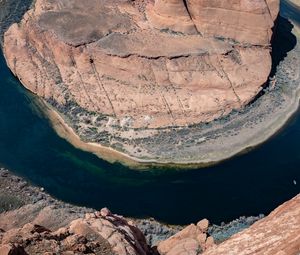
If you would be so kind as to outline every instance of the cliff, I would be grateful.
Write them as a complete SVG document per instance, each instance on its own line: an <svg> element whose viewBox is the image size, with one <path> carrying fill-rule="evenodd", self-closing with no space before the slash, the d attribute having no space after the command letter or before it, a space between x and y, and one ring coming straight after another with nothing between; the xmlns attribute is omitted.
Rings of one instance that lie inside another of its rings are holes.
<svg viewBox="0 0 300 255"><path fill-rule="evenodd" d="M180 0L160 1L118 1L92 0L83 4L80 0L56 1L37 0L33 8L25 14L21 22L10 27L4 38L4 52L8 65L24 86L54 107L66 120L83 141L97 143L117 150L134 157L154 159L157 155L151 155L147 144L139 145L139 141L132 142L132 138L147 139L157 135L155 140L159 139L159 130L177 127L185 128L196 124L209 122L234 110L241 109L256 97L268 80L271 68L270 44L274 22L278 16L279 0L199 1L184 1Z"/></svg>

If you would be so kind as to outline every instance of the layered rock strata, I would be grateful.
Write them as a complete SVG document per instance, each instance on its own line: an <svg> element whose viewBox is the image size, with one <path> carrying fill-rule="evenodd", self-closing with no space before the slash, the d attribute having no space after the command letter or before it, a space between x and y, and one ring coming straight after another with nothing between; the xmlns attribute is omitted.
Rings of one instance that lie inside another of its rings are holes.
<svg viewBox="0 0 300 255"><path fill-rule="evenodd" d="M132 137L144 139L157 134L157 130L175 127L187 127L198 123L207 122L229 113L234 109L240 109L250 102L261 90L263 85L267 82L271 67L270 42L279 4L279 0L202 1L161 0L154 1L117 1L93 0L83 4L81 0L56 1L37 0L33 9L26 13L21 23L12 25L5 35L4 51L8 64L13 72L27 88L48 102L65 117L74 130L84 141L95 142L118 150L139 158L149 156L146 147L139 148L131 141Z"/></svg>

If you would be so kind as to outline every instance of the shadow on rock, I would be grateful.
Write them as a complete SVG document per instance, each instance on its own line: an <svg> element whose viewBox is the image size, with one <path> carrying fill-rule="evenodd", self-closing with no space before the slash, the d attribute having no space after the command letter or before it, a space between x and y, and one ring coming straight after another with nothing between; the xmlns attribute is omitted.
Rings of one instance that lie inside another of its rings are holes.
<svg viewBox="0 0 300 255"><path fill-rule="evenodd" d="M295 35L292 33L293 25L289 20L283 17L279 16L277 22L277 24L272 43L272 67L270 75L270 77L274 76L276 72L277 68L277 67L282 60L287 56L287 53L294 49L297 43L297 39Z"/></svg>

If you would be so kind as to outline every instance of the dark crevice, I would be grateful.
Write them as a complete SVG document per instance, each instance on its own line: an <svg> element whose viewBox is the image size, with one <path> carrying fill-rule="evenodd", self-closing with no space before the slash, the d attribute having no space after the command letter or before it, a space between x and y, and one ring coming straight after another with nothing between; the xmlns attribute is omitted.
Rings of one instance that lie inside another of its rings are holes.
<svg viewBox="0 0 300 255"><path fill-rule="evenodd" d="M276 22L276 26L274 30L274 35L272 41L272 69L270 75L271 77L275 75L277 67L282 60L287 56L287 53L291 51L295 47L297 43L297 39L293 33L292 34L293 25L290 21L283 17L279 16Z"/></svg>
<svg viewBox="0 0 300 255"><path fill-rule="evenodd" d="M196 31L200 34L201 34L200 31L198 31L197 27L194 22L193 19L193 18L189 10L188 4L187 0L183 0L184 5L187 12L191 21L193 24Z"/></svg>

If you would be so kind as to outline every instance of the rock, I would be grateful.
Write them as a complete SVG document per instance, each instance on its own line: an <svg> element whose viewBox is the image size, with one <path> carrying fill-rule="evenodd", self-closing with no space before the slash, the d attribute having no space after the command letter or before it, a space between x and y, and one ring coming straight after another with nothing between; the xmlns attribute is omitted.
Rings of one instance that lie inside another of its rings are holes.
<svg viewBox="0 0 300 255"><path fill-rule="evenodd" d="M148 244L152 247L153 246L157 246L158 243L162 241L167 239L178 232L184 228L181 226L172 226L166 225L156 221L153 219L137 219L139 220L135 220L135 223L145 236Z"/></svg>
<svg viewBox="0 0 300 255"><path fill-rule="evenodd" d="M27 232L32 234L37 233L49 232L50 231L46 228L42 226L30 223L23 225L22 231Z"/></svg>
<svg viewBox="0 0 300 255"><path fill-rule="evenodd" d="M113 214L108 209L104 209L99 212L84 214L55 231L50 230L34 223L35 219L21 227L14 227L10 224L6 224L6 230L0 229L0 254L94 254L109 255L113 254L122 255L145 255L155 252L148 247L144 236L139 229L135 227L135 221L128 221L123 217ZM157 252L161 255L178 255L189 254L220 255L228 254L232 255L257 254L276 254L297 255L300 251L300 193L299 195L277 208L268 216L257 221L250 227L234 235L223 243L216 245L213 238L203 230L207 229L208 222L205 218L196 224L191 224L166 240L160 242L157 247ZM158 224L153 224L153 220L144 220L138 224L147 227L152 234L160 233L163 235L171 230ZM0 217L9 221L11 216L7 213L1 213ZM23 218L25 210L16 210L19 218ZM238 222L249 222L248 218L242 216L234 225ZM51 211L57 218L64 217L57 211ZM48 212L43 209L38 214ZM56 219L56 224L63 220ZM101 216L101 211L106 213ZM70 206L64 206L70 210Z"/></svg>
<svg viewBox="0 0 300 255"><path fill-rule="evenodd" d="M189 1L177 0L170 1L156 0L153 8L148 8L148 17L153 26L159 29L167 29L179 32L193 34L201 33L203 35L217 36L225 38L229 38L241 42L255 44L269 44L271 38L273 23L277 16L279 9L278 1L274 0L266 1L234 1L236 0L222 1L188 0Z"/></svg>
<svg viewBox="0 0 300 255"><path fill-rule="evenodd" d="M267 81L271 68L270 44L273 26L278 14L279 0L237 0L221 1L193 0L147 1L111 0L90 0L84 4L79 0L37 0L31 10L26 13L20 23L12 25L4 36L4 53L8 64L13 73L20 79L25 87L48 102L61 114L67 117L76 127L75 132L85 141L96 142L108 147L110 142L117 141L114 148L135 157L141 158L154 156L147 153L148 147L134 149L134 145L128 145L132 131L137 133L136 137L151 137L154 130L161 128L184 127L210 121L242 108L255 98ZM105 137L115 137L108 141Z"/></svg>
<svg viewBox="0 0 300 255"><path fill-rule="evenodd" d="M0 254L3 255L28 255L24 250L23 248L18 246L17 248L16 246L9 244L5 245L0 246Z"/></svg>
<svg viewBox="0 0 300 255"><path fill-rule="evenodd" d="M296 255L300 253L300 195L299 195L275 209L270 215L258 221L248 228L234 235L224 242L216 246L211 247L204 252L204 255L217 255L221 254L242 255L250 254L263 255L285 254L288 255Z"/></svg>
<svg viewBox="0 0 300 255"><path fill-rule="evenodd" d="M147 15L148 19L153 26L158 29L167 29L178 32L190 34L196 34L197 30L195 26L185 5L184 1L180 0L170 0L172 1L156 0L154 6L148 6Z"/></svg>
<svg viewBox="0 0 300 255"><path fill-rule="evenodd" d="M181 231L166 240L159 243L157 247L159 254L165 255L188 254L197 254L201 251L204 251L207 247L211 246L213 241L211 236L208 240L207 234L203 232L204 227L206 227L207 220L202 220L200 226L192 224L188 226Z"/></svg>
<svg viewBox="0 0 300 255"><path fill-rule="evenodd" d="M207 232L209 224L209 221L206 219L204 219L202 220L197 223L197 227L201 228L200 229L203 233L206 232Z"/></svg>
<svg viewBox="0 0 300 255"><path fill-rule="evenodd" d="M214 237L210 236L206 239L205 244L205 249L207 249L213 246L214 246L215 243L213 238Z"/></svg>
<svg viewBox="0 0 300 255"><path fill-rule="evenodd" d="M207 220L202 220L196 225L192 224L168 239L159 243L157 249L160 255L191 254L199 254L199 251L203 251L203 255L222 255L226 254L235 255L247 255L251 254L260 255L272 255L276 254L295 255L300 254L300 193L299 195L275 209L270 215L257 221L248 228L234 235L222 243L216 245L213 238L202 232L202 229L207 229ZM238 221L242 221L241 217ZM244 221L248 219L244 218Z"/></svg>
<svg viewBox="0 0 300 255"><path fill-rule="evenodd" d="M70 222L67 226L59 229L53 232L41 226L30 223L26 224L21 228L13 228L4 233L0 240L0 254L18 254L20 253L13 253L16 249L20 249L25 252L20 254L59 254L91 254L112 255L110 254L123 255L144 255L149 254L150 250L142 233L136 227L129 225L125 219L111 213L106 216L101 216L79 218ZM109 209L103 209L102 212L109 212Z"/></svg>
<svg viewBox="0 0 300 255"><path fill-rule="evenodd" d="M111 213L107 208L103 208L102 210L101 208L100 214L102 217L106 217L111 215Z"/></svg>
<svg viewBox="0 0 300 255"><path fill-rule="evenodd" d="M0 254L5 255L9 255L11 254L13 249L12 245L6 245L8 244L0 246Z"/></svg>

